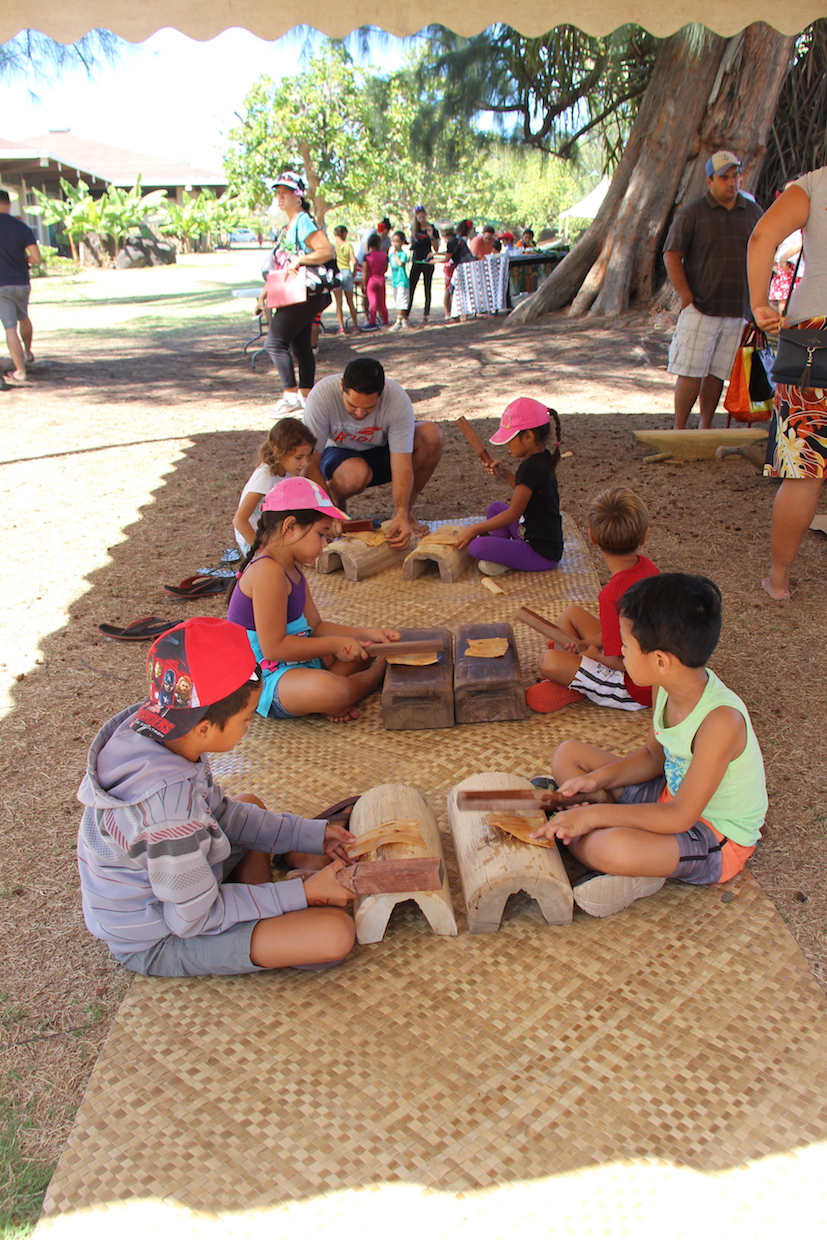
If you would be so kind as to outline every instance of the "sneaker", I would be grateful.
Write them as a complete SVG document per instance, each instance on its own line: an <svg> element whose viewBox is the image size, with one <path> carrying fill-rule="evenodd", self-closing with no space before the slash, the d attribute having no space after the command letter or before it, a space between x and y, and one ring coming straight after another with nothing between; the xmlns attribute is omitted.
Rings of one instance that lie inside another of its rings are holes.
<svg viewBox="0 0 827 1240"><path fill-rule="evenodd" d="M575 882L572 889L575 903L585 912L594 917L604 917L612 915L631 905L636 900L650 896L662 888L666 880L662 877L646 877L616 876L590 872Z"/></svg>
<svg viewBox="0 0 827 1240"><path fill-rule="evenodd" d="M482 559L479 559L478 564L481 573L490 576L499 576L511 571L508 566Z"/></svg>
<svg viewBox="0 0 827 1240"><path fill-rule="evenodd" d="M364 332L370 331L374 331L379 330L379 325L375 323L369 323L362 325L360 330Z"/></svg>
<svg viewBox="0 0 827 1240"><path fill-rule="evenodd" d="M584 695L577 691L564 686L560 686L549 680L542 680L526 690L526 704L534 711L540 713L551 713L561 709L566 706L576 704L585 700Z"/></svg>
<svg viewBox="0 0 827 1240"><path fill-rule="evenodd" d="M303 411L304 403L299 393L288 393L283 396L269 411L272 416L279 417Z"/></svg>
<svg viewBox="0 0 827 1240"><path fill-rule="evenodd" d="M347 331L344 327L340 327L337 332L337 336L342 337L348 335Z"/></svg>
<svg viewBox="0 0 827 1240"><path fill-rule="evenodd" d="M401 330L404 326L404 322L401 318L397 318L393 324L389 329L392 332L396 332Z"/></svg>

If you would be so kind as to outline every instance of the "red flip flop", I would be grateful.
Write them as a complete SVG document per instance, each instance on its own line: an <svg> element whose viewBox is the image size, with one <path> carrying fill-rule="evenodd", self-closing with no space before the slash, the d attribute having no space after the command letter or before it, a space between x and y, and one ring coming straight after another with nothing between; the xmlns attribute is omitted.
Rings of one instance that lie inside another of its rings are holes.
<svg viewBox="0 0 827 1240"><path fill-rule="evenodd" d="M185 579L178 585L163 585L163 589L167 594L180 599L196 599L221 594L226 591L228 582L226 578L204 577L196 575Z"/></svg>
<svg viewBox="0 0 827 1240"><path fill-rule="evenodd" d="M142 641L153 640L177 625L179 621L171 621L155 616L147 616L121 628L114 625L104 623L97 626L99 632L112 639L123 641Z"/></svg>

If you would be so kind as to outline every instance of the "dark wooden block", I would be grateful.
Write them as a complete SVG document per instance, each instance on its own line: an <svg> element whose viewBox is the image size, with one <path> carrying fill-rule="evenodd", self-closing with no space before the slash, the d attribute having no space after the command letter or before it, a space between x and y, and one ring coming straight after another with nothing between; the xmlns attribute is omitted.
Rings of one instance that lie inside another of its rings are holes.
<svg viewBox="0 0 827 1240"><path fill-rule="evenodd" d="M519 720L527 717L529 712L525 702L525 691L512 627L508 624L471 624L460 625L456 635L454 689L456 723L468 723ZM470 657L465 654L469 639L491 638L505 637L510 644L504 656L494 659Z"/></svg>
<svg viewBox="0 0 827 1240"><path fill-rule="evenodd" d="M388 665L381 698L384 727L389 730L415 730L452 727L454 723L454 681L451 631L441 628L424 629L400 629L402 640L444 639L444 648L435 664L418 667Z"/></svg>

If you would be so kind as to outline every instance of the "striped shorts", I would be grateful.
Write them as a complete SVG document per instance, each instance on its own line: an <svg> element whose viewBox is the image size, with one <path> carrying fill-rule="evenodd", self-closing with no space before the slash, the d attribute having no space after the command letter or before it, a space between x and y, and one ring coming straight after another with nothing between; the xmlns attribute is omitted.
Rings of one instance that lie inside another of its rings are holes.
<svg viewBox="0 0 827 1240"><path fill-rule="evenodd" d="M625 677L624 672L606 666L585 656L581 658L580 667L569 687L581 693L597 705L629 711L639 711L647 708L636 701L629 693L625 685Z"/></svg>

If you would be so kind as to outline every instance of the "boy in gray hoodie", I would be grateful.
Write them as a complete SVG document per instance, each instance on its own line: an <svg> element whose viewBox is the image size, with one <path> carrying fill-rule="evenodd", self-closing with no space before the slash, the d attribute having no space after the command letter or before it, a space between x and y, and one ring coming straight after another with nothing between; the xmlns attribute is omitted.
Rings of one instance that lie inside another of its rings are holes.
<svg viewBox="0 0 827 1240"><path fill-rule="evenodd" d="M223 619L193 618L165 633L152 645L148 657L149 700L115 715L94 738L78 799L85 806L77 843L84 917L90 933L106 941L116 959L128 969L155 977L242 973L284 967L324 967L345 958L354 942L354 926L344 907L349 896L334 876L347 859L344 845L354 838L338 823L268 811L254 795L230 798L213 781L206 753L231 751L247 731L260 694L260 673L244 631ZM271 856L293 853L325 854L332 862L305 879L271 882Z"/></svg>

